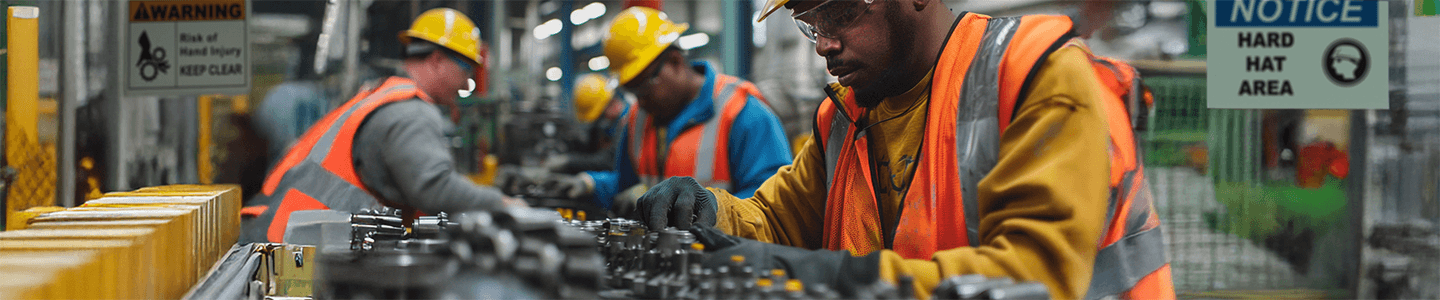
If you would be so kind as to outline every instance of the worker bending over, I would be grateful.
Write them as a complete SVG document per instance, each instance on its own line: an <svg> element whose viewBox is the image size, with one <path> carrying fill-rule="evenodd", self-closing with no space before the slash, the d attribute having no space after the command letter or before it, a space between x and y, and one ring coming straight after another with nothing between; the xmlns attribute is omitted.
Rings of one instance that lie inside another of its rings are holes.
<svg viewBox="0 0 1440 300"><path fill-rule="evenodd" d="M814 138L805 144L792 165L781 169L749 197L701 187L688 178L669 178L639 198L637 213L652 228L669 226L690 227L714 253L709 260L727 260L730 254L741 254L761 269L784 268L804 280L844 291L880 280L896 283L899 275L912 275L915 294L923 300L944 277L973 274L1043 282L1055 299L1106 298L1173 299L1174 295L1163 241L1129 120L1117 83L1133 79L1133 69L1110 69L1115 62L1094 56L1072 34L1072 23L1068 17L1039 15L1000 18L962 11L958 17L939 0L823 1L770 0L765 15L785 6L839 82L824 88L829 98L818 107Z"/></svg>
<svg viewBox="0 0 1440 300"><path fill-rule="evenodd" d="M512 202L494 188L477 186L456 171L446 134L453 131L453 113L448 120L438 106L454 108L459 91L470 88L468 82L484 64L479 54L480 41L479 31L468 17L454 9L438 8L423 12L399 38L405 46L404 77L392 77L366 84L357 95L310 127L267 176L256 206L246 208L242 242L282 242L290 215L295 211L325 209L352 212L384 205L415 213L434 213L497 208Z"/></svg>
<svg viewBox="0 0 1440 300"><path fill-rule="evenodd" d="M644 7L632 7L620 12L611 23L604 44L604 53L611 62L611 70L626 90L634 94L641 109L627 115L625 119L627 126L619 141L616 167L614 171L583 173L577 176L554 175L550 185L569 191L572 198L582 199L593 197L595 203L605 208L612 208L612 198L621 190L639 184L643 187L653 186L662 179L673 176L691 176L702 185L730 191L737 195L749 196L768 178L792 159L779 119L762 101L763 97L751 82L719 73L708 62L688 62L684 52L672 44L688 28L688 24L674 24L660 11ZM622 210L634 204L620 203Z"/></svg>

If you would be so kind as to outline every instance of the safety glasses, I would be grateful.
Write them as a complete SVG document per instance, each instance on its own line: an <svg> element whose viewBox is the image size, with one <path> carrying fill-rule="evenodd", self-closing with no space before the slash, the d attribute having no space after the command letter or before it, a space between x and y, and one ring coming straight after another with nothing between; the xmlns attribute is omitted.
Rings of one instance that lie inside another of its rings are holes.
<svg viewBox="0 0 1440 300"><path fill-rule="evenodd" d="M792 16L803 35L812 42L816 42L817 37L835 38L838 31L852 24L867 11L870 6L875 0L829 0L811 9Z"/></svg>
<svg viewBox="0 0 1440 300"><path fill-rule="evenodd" d="M458 55L451 54L447 56L456 62L466 74L474 74L474 67L469 61L458 56Z"/></svg>

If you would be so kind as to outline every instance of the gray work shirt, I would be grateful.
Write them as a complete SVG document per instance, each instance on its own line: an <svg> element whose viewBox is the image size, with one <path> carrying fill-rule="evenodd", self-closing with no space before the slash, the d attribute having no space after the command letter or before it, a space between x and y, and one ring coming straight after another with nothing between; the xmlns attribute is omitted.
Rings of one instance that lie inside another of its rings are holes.
<svg viewBox="0 0 1440 300"><path fill-rule="evenodd" d="M354 164L362 182L377 196L393 203L409 206L428 214L498 208L502 206L503 194L495 188L477 185L457 172L449 146L454 127L436 106L419 99L412 99L384 105L372 112L357 130L353 147Z"/></svg>

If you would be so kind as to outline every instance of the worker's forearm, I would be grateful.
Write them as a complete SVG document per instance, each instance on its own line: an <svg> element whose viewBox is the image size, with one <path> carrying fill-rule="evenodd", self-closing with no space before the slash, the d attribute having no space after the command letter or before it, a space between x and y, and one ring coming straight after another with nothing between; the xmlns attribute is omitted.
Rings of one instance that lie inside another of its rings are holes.
<svg viewBox="0 0 1440 300"><path fill-rule="evenodd" d="M383 147L380 153L390 176L402 196L397 199L387 199L399 204L412 207L427 213L449 212L500 207L503 195L494 188L477 186L455 171L455 165L449 150L449 141L445 134L446 125L436 112L419 110L427 114L410 119L394 121L392 126L377 129L386 134L386 143L371 147ZM387 111L387 118L399 117L393 114L408 112L407 110ZM394 107L418 110L424 106L409 105Z"/></svg>
<svg viewBox="0 0 1440 300"><path fill-rule="evenodd" d="M575 173L594 170L610 170L614 168L615 162L615 151L613 147L607 147L593 153L575 153L569 154L569 158L559 171L565 173Z"/></svg>
<svg viewBox="0 0 1440 300"><path fill-rule="evenodd" d="M477 186L463 176L457 173L442 179L431 188L421 191L415 201L411 201L411 206L424 212L432 214L439 212L457 212L471 210L487 210L499 208L503 204L504 194L492 187L482 186Z"/></svg>
<svg viewBox="0 0 1440 300"><path fill-rule="evenodd" d="M820 149L808 140L792 165L782 167L756 190L754 196L742 199L716 189L709 189L716 195L719 206L717 228L730 234L756 240L812 249L820 247L825 204L824 167Z"/></svg>
<svg viewBox="0 0 1440 300"><path fill-rule="evenodd" d="M593 184L593 191L594 203L603 208L610 209L615 195L619 193L619 179L618 172L614 171L592 171L581 173L587 175L592 179Z"/></svg>
<svg viewBox="0 0 1440 300"><path fill-rule="evenodd" d="M403 195L402 199L394 200L401 204L415 208L427 213L452 212L469 210L498 208L504 195L495 188L478 186L453 170L453 162L449 160L448 149L439 148L430 150L412 149L408 151L398 149L394 150L401 153L410 152L406 157L398 160L408 162L390 165L392 174L399 185Z"/></svg>

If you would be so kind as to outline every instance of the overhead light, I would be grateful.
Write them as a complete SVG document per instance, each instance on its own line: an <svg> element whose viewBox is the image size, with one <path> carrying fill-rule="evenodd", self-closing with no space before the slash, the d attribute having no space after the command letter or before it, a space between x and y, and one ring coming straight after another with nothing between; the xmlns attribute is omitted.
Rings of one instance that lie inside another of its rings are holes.
<svg viewBox="0 0 1440 300"><path fill-rule="evenodd" d="M604 15L606 11L605 5L599 2L593 2L581 8L589 13L591 19L598 18Z"/></svg>
<svg viewBox="0 0 1440 300"><path fill-rule="evenodd" d="M550 81L556 81L560 80L563 75L563 71L557 67L552 67L546 70L546 78Z"/></svg>
<svg viewBox="0 0 1440 300"><path fill-rule="evenodd" d="M570 15L570 19L571 23L578 26L590 20L591 19L586 11L582 9L578 9L573 11Z"/></svg>
<svg viewBox="0 0 1440 300"><path fill-rule="evenodd" d="M532 33L536 39L544 39L559 33L563 29L563 25L559 19L551 19L535 27Z"/></svg>
<svg viewBox="0 0 1440 300"><path fill-rule="evenodd" d="M709 36L701 31L700 33L696 33L679 37L676 42L678 47L684 50L688 50L700 47L709 43Z"/></svg>
<svg viewBox="0 0 1440 300"><path fill-rule="evenodd" d="M604 56L598 56L589 60L588 63L589 68L593 71L597 71L605 69L609 67L610 63L608 57Z"/></svg>
<svg viewBox="0 0 1440 300"><path fill-rule="evenodd" d="M604 15L606 11L605 5L598 2L593 2L583 7L575 10L570 15L570 19L571 23L578 26L587 22L590 20L596 19Z"/></svg>

